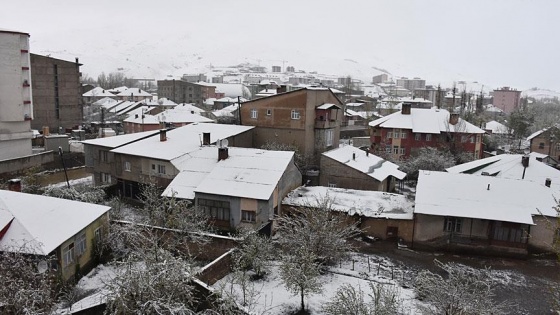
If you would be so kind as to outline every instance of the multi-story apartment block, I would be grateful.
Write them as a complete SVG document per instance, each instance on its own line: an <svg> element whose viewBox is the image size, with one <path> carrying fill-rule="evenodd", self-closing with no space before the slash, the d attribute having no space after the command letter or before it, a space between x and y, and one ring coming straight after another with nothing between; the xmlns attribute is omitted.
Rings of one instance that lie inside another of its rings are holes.
<svg viewBox="0 0 560 315"><path fill-rule="evenodd" d="M182 76L182 80L188 82L196 83L197 82L206 82L207 80L207 76L204 74L185 74Z"/></svg>
<svg viewBox="0 0 560 315"><path fill-rule="evenodd" d="M305 88L243 103L241 107L241 124L256 127L253 138L255 147L260 147L268 143L280 143L297 146L299 153L313 158L317 162L320 153L338 147L341 123L343 118L342 103L329 88Z"/></svg>
<svg viewBox="0 0 560 315"><path fill-rule="evenodd" d="M158 98L166 98L177 103L192 103L198 106L203 106L206 99L211 98L215 98L215 86L195 83L178 80L160 80L157 82L158 86Z"/></svg>
<svg viewBox="0 0 560 315"><path fill-rule="evenodd" d="M33 117L31 64L29 50L29 33L0 29L0 54L1 58L0 67L0 160L10 159L22 156L32 155L32 149L31 140L32 136L31 127L31 121Z"/></svg>
<svg viewBox="0 0 560 315"><path fill-rule="evenodd" d="M33 108L34 116L30 126L34 129L41 129L45 126L49 126L50 130L69 129L73 129L82 124L83 118L83 100L81 90L81 80L80 65L77 58L75 62L67 61L35 54L30 55L32 73L31 74L33 85Z"/></svg>
<svg viewBox="0 0 560 315"><path fill-rule="evenodd" d="M508 87L504 87L493 91L493 106L497 107L507 114L511 113L520 103L521 91L516 90Z"/></svg>
<svg viewBox="0 0 560 315"><path fill-rule="evenodd" d="M387 74L379 74L381 75L373 76L372 79L372 83L375 84L383 83L388 81L389 79Z"/></svg>
<svg viewBox="0 0 560 315"><path fill-rule="evenodd" d="M430 147L443 148L472 154L474 159L481 159L483 150L482 137L485 131L460 118L455 112L450 114L447 110L431 108L432 109L411 108L411 104L403 103L402 110L369 123L371 134L371 146L374 151L389 155L396 159L407 159L414 151L424 147Z"/></svg>
<svg viewBox="0 0 560 315"><path fill-rule="evenodd" d="M413 91L417 89L423 89L427 86L424 79L416 78L410 79L406 78L396 79L396 85L404 88L410 91Z"/></svg>

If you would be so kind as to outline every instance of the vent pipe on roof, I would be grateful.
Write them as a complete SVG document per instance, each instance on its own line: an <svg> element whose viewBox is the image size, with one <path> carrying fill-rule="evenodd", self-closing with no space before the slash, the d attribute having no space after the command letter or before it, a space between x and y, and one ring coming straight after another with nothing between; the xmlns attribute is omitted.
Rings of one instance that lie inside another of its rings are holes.
<svg viewBox="0 0 560 315"><path fill-rule="evenodd" d="M490 190L490 184L488 184L487 189L488 190Z"/></svg>
<svg viewBox="0 0 560 315"><path fill-rule="evenodd" d="M160 129L160 141L163 142L167 140L166 135L166 129Z"/></svg>
<svg viewBox="0 0 560 315"><path fill-rule="evenodd" d="M550 188L551 186L551 180L550 178L546 178L545 182L545 186Z"/></svg>
<svg viewBox="0 0 560 315"><path fill-rule="evenodd" d="M352 159L355 160L356 156L356 155L357 154L353 153Z"/></svg>
<svg viewBox="0 0 560 315"><path fill-rule="evenodd" d="M218 150L218 161L224 160L228 158L229 156L228 152L228 148L226 147L219 147Z"/></svg>
<svg viewBox="0 0 560 315"><path fill-rule="evenodd" d="M404 115L410 115L411 113L411 104L409 103L403 103L402 105L401 114Z"/></svg>
<svg viewBox="0 0 560 315"><path fill-rule="evenodd" d="M459 113L451 113L450 116L449 120L449 124L454 125L456 125L458 123L459 119Z"/></svg>
<svg viewBox="0 0 560 315"><path fill-rule="evenodd" d="M22 179L10 179L8 182L8 190L10 191L21 192L22 187L21 180Z"/></svg>

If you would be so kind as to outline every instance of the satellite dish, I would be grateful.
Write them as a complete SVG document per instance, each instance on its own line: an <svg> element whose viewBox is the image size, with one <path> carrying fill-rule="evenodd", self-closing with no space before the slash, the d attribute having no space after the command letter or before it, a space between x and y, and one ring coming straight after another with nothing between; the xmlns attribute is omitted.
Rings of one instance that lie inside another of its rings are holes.
<svg viewBox="0 0 560 315"><path fill-rule="evenodd" d="M48 269L48 265L47 261L43 260L37 263L37 269L40 274L45 273Z"/></svg>
<svg viewBox="0 0 560 315"><path fill-rule="evenodd" d="M228 140L226 139L222 139L220 142L220 147L225 148L229 147L228 146Z"/></svg>

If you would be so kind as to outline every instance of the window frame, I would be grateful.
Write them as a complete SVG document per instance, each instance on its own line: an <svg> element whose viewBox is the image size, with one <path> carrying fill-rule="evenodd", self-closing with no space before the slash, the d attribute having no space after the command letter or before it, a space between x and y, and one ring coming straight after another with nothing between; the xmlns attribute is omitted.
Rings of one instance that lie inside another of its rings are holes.
<svg viewBox="0 0 560 315"><path fill-rule="evenodd" d="M125 170L123 171L130 172L131 172L131 163L129 161L125 161L124 164L123 169Z"/></svg>
<svg viewBox="0 0 560 315"><path fill-rule="evenodd" d="M426 134L425 138L426 140L424 141L428 141L426 142L431 141L432 141L432 135L430 134Z"/></svg>
<svg viewBox="0 0 560 315"><path fill-rule="evenodd" d="M241 210L241 221L244 222L252 223L256 223L256 211L248 210Z"/></svg>
<svg viewBox="0 0 560 315"><path fill-rule="evenodd" d="M157 174L166 175L166 169L165 165L161 164L157 164Z"/></svg>
<svg viewBox="0 0 560 315"><path fill-rule="evenodd" d="M445 217L444 224L444 232L448 232L461 234L462 232L463 224L464 226L463 218L453 217Z"/></svg>
<svg viewBox="0 0 560 315"><path fill-rule="evenodd" d="M74 257L75 249L74 242L71 242L71 243L64 247L62 253L62 259L63 267L66 267L72 265L75 261L75 255Z"/></svg>
<svg viewBox="0 0 560 315"><path fill-rule="evenodd" d="M272 112L272 110L271 109L267 109L266 111L266 115L269 116L271 116Z"/></svg>
<svg viewBox="0 0 560 315"><path fill-rule="evenodd" d="M76 254L78 257L84 254L87 250L87 240L85 230L83 233L79 234L75 241L76 245L75 246L76 250Z"/></svg>
<svg viewBox="0 0 560 315"><path fill-rule="evenodd" d="M421 133L415 133L415 141L421 141Z"/></svg>
<svg viewBox="0 0 560 315"><path fill-rule="evenodd" d="M301 119L301 116L299 111L298 110L292 109L291 112L291 119L293 120L297 120Z"/></svg>
<svg viewBox="0 0 560 315"><path fill-rule="evenodd" d="M253 108L250 111L250 118L253 119L258 119L258 110Z"/></svg>
<svg viewBox="0 0 560 315"><path fill-rule="evenodd" d="M327 129L325 132L325 144L328 148L328 146L333 146L334 142L334 130L332 129Z"/></svg>

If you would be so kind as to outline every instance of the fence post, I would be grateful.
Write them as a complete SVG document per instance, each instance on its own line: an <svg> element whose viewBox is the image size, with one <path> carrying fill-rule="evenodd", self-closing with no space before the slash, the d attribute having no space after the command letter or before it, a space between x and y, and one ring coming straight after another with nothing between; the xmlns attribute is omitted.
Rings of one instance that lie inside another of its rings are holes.
<svg viewBox="0 0 560 315"><path fill-rule="evenodd" d="M371 272L370 261L370 260L368 256L368 272Z"/></svg>

